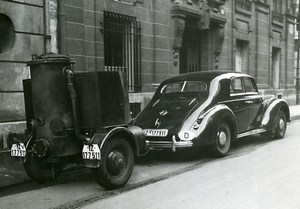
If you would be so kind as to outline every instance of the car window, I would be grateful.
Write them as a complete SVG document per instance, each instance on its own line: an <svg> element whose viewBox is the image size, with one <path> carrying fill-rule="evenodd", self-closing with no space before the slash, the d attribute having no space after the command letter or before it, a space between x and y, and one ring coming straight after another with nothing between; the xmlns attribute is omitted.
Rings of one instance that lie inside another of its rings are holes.
<svg viewBox="0 0 300 209"><path fill-rule="evenodd" d="M187 81L183 90L183 92L202 92L206 91L207 87L206 83L202 82L192 81Z"/></svg>
<svg viewBox="0 0 300 209"><path fill-rule="evenodd" d="M177 92L181 92L184 82L179 82L177 83L172 83L165 86L163 88L161 93L164 94Z"/></svg>
<svg viewBox="0 0 300 209"><path fill-rule="evenodd" d="M245 81L245 88L246 92L257 92L257 90L256 86L254 82L251 78L245 78L244 83Z"/></svg>
<svg viewBox="0 0 300 209"><path fill-rule="evenodd" d="M231 80L230 92L233 93L243 93L245 92L243 84L242 78L235 78Z"/></svg>
<svg viewBox="0 0 300 209"><path fill-rule="evenodd" d="M205 82L197 81L183 81L185 82L180 82L172 83L168 84L162 88L161 93L164 94L179 92L205 92L207 89L207 85Z"/></svg>

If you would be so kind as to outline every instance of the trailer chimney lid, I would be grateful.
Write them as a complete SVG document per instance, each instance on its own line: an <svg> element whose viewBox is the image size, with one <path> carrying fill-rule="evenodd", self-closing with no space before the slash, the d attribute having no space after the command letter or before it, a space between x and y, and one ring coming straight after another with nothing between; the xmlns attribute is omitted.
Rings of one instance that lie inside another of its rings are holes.
<svg viewBox="0 0 300 209"><path fill-rule="evenodd" d="M66 63L75 64L75 60L67 55L58 54L52 53L48 53L38 56L33 56L33 60L30 61L26 64L29 65L41 64L54 63Z"/></svg>

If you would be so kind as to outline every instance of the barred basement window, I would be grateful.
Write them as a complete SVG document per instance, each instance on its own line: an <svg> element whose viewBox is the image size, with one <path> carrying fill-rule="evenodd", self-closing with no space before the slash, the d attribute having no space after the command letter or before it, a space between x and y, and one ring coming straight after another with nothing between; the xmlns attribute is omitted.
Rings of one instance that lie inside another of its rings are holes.
<svg viewBox="0 0 300 209"><path fill-rule="evenodd" d="M117 71L121 70L126 72L129 86L129 92L141 92L141 25L139 21L134 17L114 13L105 11L104 14L104 20L103 24L104 34L104 48L105 66L105 70L110 71Z"/></svg>
<svg viewBox="0 0 300 209"><path fill-rule="evenodd" d="M275 21L282 23L283 23L283 17L284 19L282 12L282 0L273 0L273 7L272 16L272 20Z"/></svg>
<svg viewBox="0 0 300 209"><path fill-rule="evenodd" d="M282 0L273 0L273 11L277 12L278 13L282 14Z"/></svg>

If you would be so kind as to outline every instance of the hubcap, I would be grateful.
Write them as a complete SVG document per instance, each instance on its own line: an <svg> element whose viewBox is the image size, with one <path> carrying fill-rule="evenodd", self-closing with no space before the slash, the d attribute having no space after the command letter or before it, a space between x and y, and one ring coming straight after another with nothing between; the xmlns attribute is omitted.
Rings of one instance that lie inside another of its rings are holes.
<svg viewBox="0 0 300 209"><path fill-rule="evenodd" d="M280 119L279 124L279 126L280 130L284 130L285 124L284 120L282 119Z"/></svg>
<svg viewBox="0 0 300 209"><path fill-rule="evenodd" d="M107 167L109 172L113 175L117 175L121 173L125 164L125 160L124 156L121 152L114 150L109 153L107 161Z"/></svg>
<svg viewBox="0 0 300 209"><path fill-rule="evenodd" d="M220 132L219 133L219 143L222 147L223 146L226 144L227 138L226 133L222 131Z"/></svg>

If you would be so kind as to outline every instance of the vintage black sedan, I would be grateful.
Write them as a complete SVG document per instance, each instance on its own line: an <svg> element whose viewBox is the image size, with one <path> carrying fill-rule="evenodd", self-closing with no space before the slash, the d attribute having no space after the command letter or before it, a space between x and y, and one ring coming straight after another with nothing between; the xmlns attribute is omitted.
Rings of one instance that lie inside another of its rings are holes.
<svg viewBox="0 0 300 209"><path fill-rule="evenodd" d="M259 134L279 139L284 137L286 130L287 124L290 120L290 114L289 107L286 101L274 97L264 98L259 93L254 78L245 74L233 72L211 71L202 71L204 72L188 73L169 78L161 83L150 102L140 114L135 118L134 125L142 128L146 137L146 144L149 149L171 149L176 152L176 149L195 146L208 145L215 157L222 157L228 154L232 141L242 137L254 134Z"/></svg>

